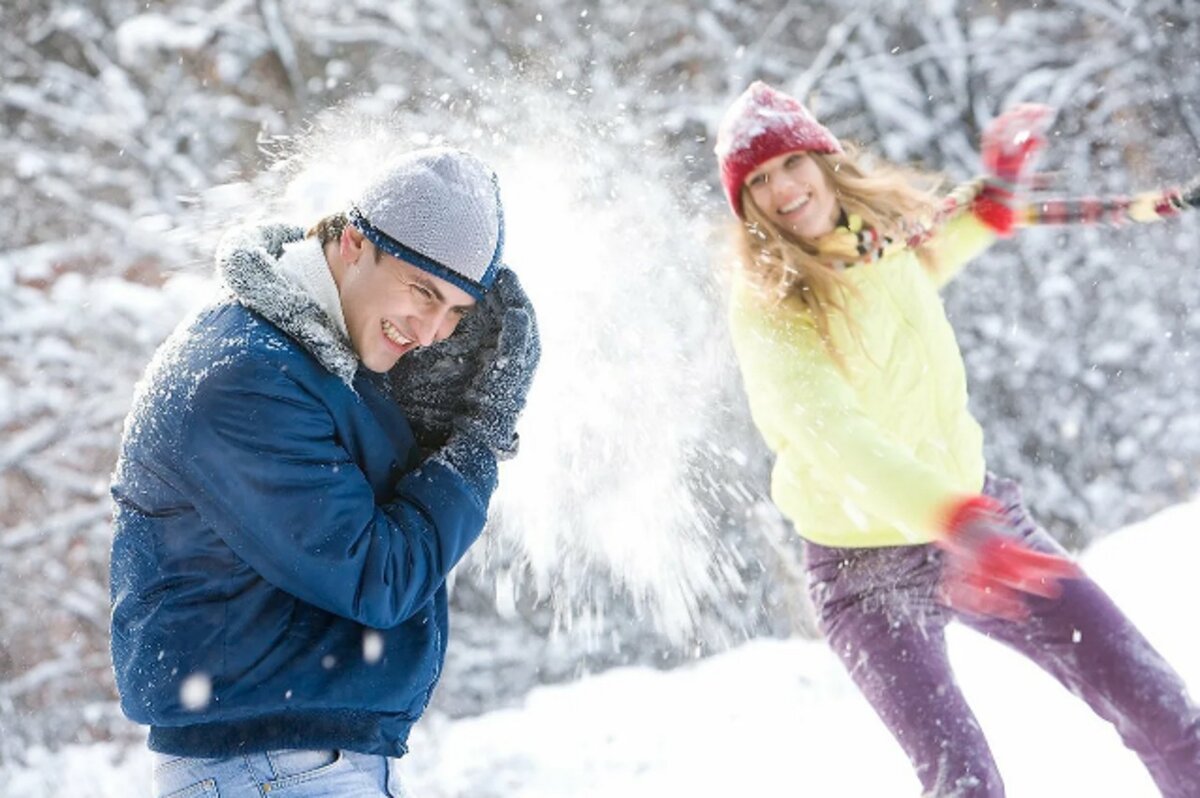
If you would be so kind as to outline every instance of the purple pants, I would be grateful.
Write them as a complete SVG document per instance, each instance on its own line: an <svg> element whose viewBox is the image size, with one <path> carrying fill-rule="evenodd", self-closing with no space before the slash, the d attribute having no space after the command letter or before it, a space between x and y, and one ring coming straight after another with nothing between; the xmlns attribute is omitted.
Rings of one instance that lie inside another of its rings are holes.
<svg viewBox="0 0 1200 798"><path fill-rule="evenodd" d="M955 617L989 637L1005 643L1033 660L1117 729L1125 745L1140 757L1164 796L1182 798L1200 797L1200 713L1188 697L1184 683L1102 590L1088 578L1066 581L1062 595L1055 599L1029 598L1031 617L1022 623L957 614L937 601L937 589L942 566L942 551L931 545L872 548L831 548L805 541L808 581L822 631L858 686L908 755L928 796L940 798L997 798L1005 791L984 735L955 681L947 657L943 628ZM989 476L984 491L1004 504L1014 528L1028 545L1041 550L1062 551L1029 517L1015 482Z"/></svg>

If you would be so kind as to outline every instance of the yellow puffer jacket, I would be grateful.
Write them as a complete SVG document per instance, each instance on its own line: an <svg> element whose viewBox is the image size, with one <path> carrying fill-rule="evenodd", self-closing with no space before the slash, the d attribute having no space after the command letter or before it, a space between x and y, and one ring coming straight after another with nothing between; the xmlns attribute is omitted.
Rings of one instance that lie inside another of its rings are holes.
<svg viewBox="0 0 1200 798"><path fill-rule="evenodd" d="M968 411L964 364L937 291L962 265L994 240L994 234L968 212L949 221L929 244L941 271L933 275L910 249L895 251L876 262L854 265L845 272L859 293L849 298L857 337L841 316L831 318L831 334L846 363L844 371L828 353L806 311L787 304L770 306L741 278L735 278L730 313L732 336L755 423L777 458L772 475L771 498L804 538L829 546L866 547L923 543L939 537L941 523L954 499L981 491L984 475L981 429Z"/></svg>

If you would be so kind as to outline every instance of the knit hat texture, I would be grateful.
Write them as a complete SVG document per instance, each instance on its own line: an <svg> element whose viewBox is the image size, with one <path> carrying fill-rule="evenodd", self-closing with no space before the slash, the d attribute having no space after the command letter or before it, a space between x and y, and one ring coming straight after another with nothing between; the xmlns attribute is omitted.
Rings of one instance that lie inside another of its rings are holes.
<svg viewBox="0 0 1200 798"><path fill-rule="evenodd" d="M432 148L412 151L386 166L351 206L347 217L376 247L463 289L479 301L492 285L501 262L504 236L503 214L497 178L492 170L469 152L448 148Z"/></svg>
<svg viewBox="0 0 1200 798"><path fill-rule="evenodd" d="M730 206L738 218L744 218L741 195L743 184L748 175L766 161L784 153L796 151L816 152L830 154L844 151L836 137L816 119L800 101L760 81L754 81L728 109L718 129L715 151L719 164L722 183Z"/></svg>

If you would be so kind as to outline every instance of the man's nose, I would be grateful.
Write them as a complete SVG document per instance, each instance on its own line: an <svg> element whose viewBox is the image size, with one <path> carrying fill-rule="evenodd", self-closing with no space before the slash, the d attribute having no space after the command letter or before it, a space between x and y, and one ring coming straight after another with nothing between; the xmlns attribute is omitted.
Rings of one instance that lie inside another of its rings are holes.
<svg viewBox="0 0 1200 798"><path fill-rule="evenodd" d="M419 316L415 331L420 345L427 346L445 338L441 333L450 310L448 306L442 305L435 308L431 308Z"/></svg>

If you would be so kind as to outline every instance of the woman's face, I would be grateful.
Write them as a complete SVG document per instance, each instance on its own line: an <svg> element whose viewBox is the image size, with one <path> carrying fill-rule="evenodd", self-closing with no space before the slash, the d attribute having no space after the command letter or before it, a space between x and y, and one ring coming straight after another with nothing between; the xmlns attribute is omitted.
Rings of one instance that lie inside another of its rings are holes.
<svg viewBox="0 0 1200 798"><path fill-rule="evenodd" d="M765 216L780 227L806 239L815 239L833 231L841 214L831 181L808 152L794 151L769 159L748 175L745 184L752 200Z"/></svg>

